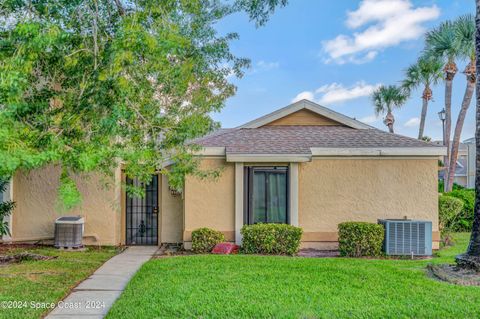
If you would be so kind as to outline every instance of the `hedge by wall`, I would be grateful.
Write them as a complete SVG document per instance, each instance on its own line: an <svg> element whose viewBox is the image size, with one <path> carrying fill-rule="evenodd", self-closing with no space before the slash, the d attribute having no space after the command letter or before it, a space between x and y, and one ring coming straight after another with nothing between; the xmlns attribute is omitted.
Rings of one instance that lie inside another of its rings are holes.
<svg viewBox="0 0 480 319"><path fill-rule="evenodd" d="M297 253L300 245L301 236L303 232L301 228L285 224L256 224L254 225L244 225L241 230L241 233L243 237L242 244L242 252L249 254L266 254L289 255L293 255Z"/></svg>
<svg viewBox="0 0 480 319"><path fill-rule="evenodd" d="M379 224L364 222L345 222L338 225L339 237L339 249L341 256L355 257L368 256L378 256L382 255L382 247L384 239L384 227Z"/></svg>
<svg viewBox="0 0 480 319"><path fill-rule="evenodd" d="M221 232L207 228L200 228L192 231L192 250L197 253L210 253L215 246L217 244L225 241L225 237Z"/></svg>

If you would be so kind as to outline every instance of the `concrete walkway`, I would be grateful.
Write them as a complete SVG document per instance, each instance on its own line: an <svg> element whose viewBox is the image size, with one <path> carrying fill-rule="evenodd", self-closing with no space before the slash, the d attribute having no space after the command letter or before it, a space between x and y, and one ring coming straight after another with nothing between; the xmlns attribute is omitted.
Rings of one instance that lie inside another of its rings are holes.
<svg viewBox="0 0 480 319"><path fill-rule="evenodd" d="M120 254L113 257L98 269L88 278L82 282L61 302L57 306L46 318L49 319L74 318L91 319L103 318L116 300L121 294L131 278L141 266L144 263L150 259L159 248L156 246L133 246L128 248Z"/></svg>

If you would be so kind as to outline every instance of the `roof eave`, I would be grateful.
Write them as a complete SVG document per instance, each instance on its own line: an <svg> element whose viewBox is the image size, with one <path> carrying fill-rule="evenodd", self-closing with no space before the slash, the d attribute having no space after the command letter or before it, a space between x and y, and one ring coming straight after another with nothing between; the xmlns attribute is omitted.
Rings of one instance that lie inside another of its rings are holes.
<svg viewBox="0 0 480 319"><path fill-rule="evenodd" d="M448 153L446 147L406 147L362 148L321 148L314 147L310 149L313 156L424 156L433 157L444 156Z"/></svg>

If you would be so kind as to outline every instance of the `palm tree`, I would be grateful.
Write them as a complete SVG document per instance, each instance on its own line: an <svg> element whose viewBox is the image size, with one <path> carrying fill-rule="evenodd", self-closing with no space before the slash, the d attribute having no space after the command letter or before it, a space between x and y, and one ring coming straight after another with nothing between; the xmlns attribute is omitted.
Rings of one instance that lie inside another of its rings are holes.
<svg viewBox="0 0 480 319"><path fill-rule="evenodd" d="M473 15L468 14L461 17L455 21L456 43L460 57L466 58L470 61L463 72L466 76L467 84L460 110L458 115L451 147L450 159L448 173L447 186L446 191L451 191L452 189L456 165L460 140L461 135L466 114L472 99L475 88L476 78L475 55L475 20Z"/></svg>
<svg viewBox="0 0 480 319"><path fill-rule="evenodd" d="M474 218L469 245L465 254L456 257L458 265L480 270L480 165L476 165L475 193ZM476 132L475 136L476 150L476 162L480 163L480 81L476 81L476 88L477 92L476 99ZM477 14L476 19L476 30L475 43L476 51L475 58L476 63L480 63L480 0L476 0L476 10ZM476 72L480 72L480 67L477 66ZM479 79L479 74L476 74L476 78Z"/></svg>
<svg viewBox="0 0 480 319"><path fill-rule="evenodd" d="M442 71L443 65L442 61L436 57L427 55L419 58L417 62L409 67L406 71L406 78L401 85L409 92L421 85L423 86L422 99L423 102L421 114L421 119L419 129L418 139L423 139L423 135L425 126L425 122L429 101L433 98L431 87L431 85L436 85L443 75Z"/></svg>
<svg viewBox="0 0 480 319"><path fill-rule="evenodd" d="M458 46L455 40L456 37L454 24L450 21L445 21L441 25L426 34L426 54L435 56L440 58L444 61L445 83L445 142L447 149L447 155L444 161L445 167L449 168L450 150L451 115L452 87L452 82L458 70L455 60L458 56ZM445 183L445 190L447 187L447 183Z"/></svg>
<svg viewBox="0 0 480 319"><path fill-rule="evenodd" d="M377 116L381 115L385 115L384 123L389 129L389 133L394 133L394 124L395 120L392 112L394 108L400 108L407 101L408 95L403 89L394 85L390 85L388 86L382 86L375 90L372 95L372 99L374 106L374 111Z"/></svg>

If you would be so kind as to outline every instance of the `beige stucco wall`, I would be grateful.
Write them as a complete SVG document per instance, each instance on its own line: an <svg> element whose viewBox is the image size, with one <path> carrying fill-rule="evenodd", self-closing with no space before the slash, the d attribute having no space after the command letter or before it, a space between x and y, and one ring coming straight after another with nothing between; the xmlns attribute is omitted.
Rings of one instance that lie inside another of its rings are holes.
<svg viewBox="0 0 480 319"><path fill-rule="evenodd" d="M14 240L22 241L54 238L54 220L63 215L82 215L85 219L84 244L114 245L120 243L120 189L116 182L110 180L110 186L106 187L103 179L98 176L92 175L76 178L77 186L82 195L83 200L81 206L67 212L61 212L56 209L57 192L60 168L51 166L25 173L20 172L15 175L13 181L13 200L17 203L13 215L12 236ZM120 171L115 173L116 178L120 178Z"/></svg>
<svg viewBox="0 0 480 319"><path fill-rule="evenodd" d="M338 243L337 228L339 223L346 221L362 221L375 222L382 218L403 218L427 220L432 221L433 227L434 248L438 248L438 223L437 160L433 158L349 158L317 158L311 162L299 163L298 194L299 225L304 231L302 246L327 249L335 249ZM184 208L185 220L184 238L187 248L191 238L191 231L200 227L209 227L224 232L233 241L235 212L234 201L234 163L226 163L223 159L205 159L202 163L203 168L225 168L218 180L201 180L191 176L186 179Z"/></svg>
<svg viewBox="0 0 480 319"><path fill-rule="evenodd" d="M185 219L184 224L185 227L183 237L187 247L190 240L191 242L191 232L196 229L202 227L208 227L223 232L226 236L226 240L233 240L234 233L235 203L234 175L235 171L234 163L226 163L224 159L203 159L201 165L201 169L223 169L220 176L217 180L209 179L202 179L192 176L187 176L185 183L184 198Z"/></svg>
<svg viewBox="0 0 480 319"><path fill-rule="evenodd" d="M427 220L432 221L434 234L434 240L438 240L438 218L437 159L315 159L311 162L301 163L299 167L299 225L304 229L304 236L305 246L313 246L308 244L313 242L334 243L337 239L337 224L346 221L360 221L375 222L379 219L388 218L403 218ZM334 249L334 244L329 246Z"/></svg>
<svg viewBox="0 0 480 319"><path fill-rule="evenodd" d="M161 179L161 188L160 192L161 196L160 203L161 203L160 212L160 222L161 227L160 231L161 243L180 243L183 239L183 200L181 194L174 196L171 193L168 186L168 178L162 174Z"/></svg>

